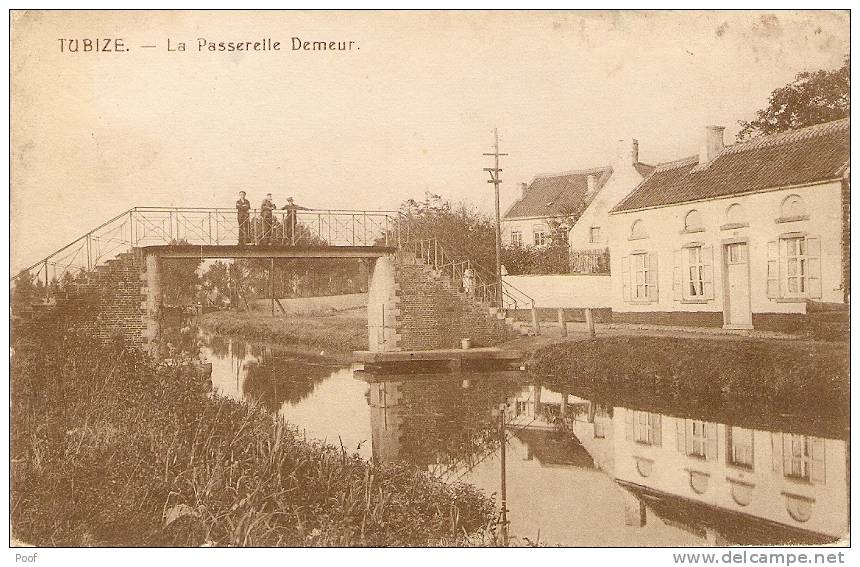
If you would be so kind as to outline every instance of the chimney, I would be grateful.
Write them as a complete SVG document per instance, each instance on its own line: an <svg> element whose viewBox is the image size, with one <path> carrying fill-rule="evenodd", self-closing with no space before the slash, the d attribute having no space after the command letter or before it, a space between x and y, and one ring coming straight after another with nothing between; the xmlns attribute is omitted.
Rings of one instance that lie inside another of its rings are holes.
<svg viewBox="0 0 860 567"><path fill-rule="evenodd" d="M725 149L723 136L725 127L721 126L710 125L705 127L705 134L699 155L699 165L704 165L712 161L721 150Z"/></svg>
<svg viewBox="0 0 860 567"><path fill-rule="evenodd" d="M521 199L524 198L527 191L528 185L527 183L522 182L520 183L521 191Z"/></svg>
<svg viewBox="0 0 860 567"><path fill-rule="evenodd" d="M638 163L638 140L634 139L622 139L617 141L616 156L616 162L620 165L633 165Z"/></svg>
<svg viewBox="0 0 860 567"><path fill-rule="evenodd" d="M587 177L587 190L588 194L590 194L594 192L596 184L596 176L593 174L589 174Z"/></svg>

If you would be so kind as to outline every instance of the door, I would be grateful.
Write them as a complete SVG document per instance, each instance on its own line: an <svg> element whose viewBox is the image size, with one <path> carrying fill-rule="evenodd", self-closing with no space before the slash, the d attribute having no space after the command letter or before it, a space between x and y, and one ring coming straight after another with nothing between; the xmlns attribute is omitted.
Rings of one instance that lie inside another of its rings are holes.
<svg viewBox="0 0 860 567"><path fill-rule="evenodd" d="M724 313L724 327L731 328L752 328L750 297L750 281L748 259L748 244L744 242L725 244L724 253L726 306Z"/></svg>

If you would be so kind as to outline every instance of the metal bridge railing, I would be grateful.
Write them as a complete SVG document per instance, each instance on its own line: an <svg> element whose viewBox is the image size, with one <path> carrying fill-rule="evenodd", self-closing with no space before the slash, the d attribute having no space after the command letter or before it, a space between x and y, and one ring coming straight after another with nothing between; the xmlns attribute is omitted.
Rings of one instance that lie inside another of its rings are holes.
<svg viewBox="0 0 860 567"><path fill-rule="evenodd" d="M177 244L206 245L239 245L240 227L236 208L135 207L121 213L46 257L14 275L9 281L15 283L26 277L44 292L44 301L50 301L60 285L94 269L108 260L134 247ZM400 242L401 216L395 211L322 210L306 209L274 210L271 216L264 218L259 210L251 210L246 226L245 245L328 246L398 246Z"/></svg>

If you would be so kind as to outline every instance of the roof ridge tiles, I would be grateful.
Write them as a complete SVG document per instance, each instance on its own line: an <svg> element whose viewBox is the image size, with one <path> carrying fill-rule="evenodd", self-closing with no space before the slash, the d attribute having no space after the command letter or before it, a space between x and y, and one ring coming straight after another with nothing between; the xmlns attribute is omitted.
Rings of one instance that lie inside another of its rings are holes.
<svg viewBox="0 0 860 567"><path fill-rule="evenodd" d="M579 175L601 173L612 169L612 165L605 165L582 169L559 172L555 172L539 173L535 174L534 178L560 177L574 175Z"/></svg>
<svg viewBox="0 0 860 567"><path fill-rule="evenodd" d="M713 160L717 160L720 156L739 152L795 142L817 136L825 135L845 129L850 129L850 117L823 123L754 138L727 146L715 156Z"/></svg>

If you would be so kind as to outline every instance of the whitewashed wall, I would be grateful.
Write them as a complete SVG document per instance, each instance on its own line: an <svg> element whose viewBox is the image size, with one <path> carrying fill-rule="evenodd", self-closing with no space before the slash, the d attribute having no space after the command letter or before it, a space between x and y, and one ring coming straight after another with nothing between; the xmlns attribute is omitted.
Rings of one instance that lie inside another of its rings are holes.
<svg viewBox="0 0 860 567"><path fill-rule="evenodd" d="M562 275L530 275L504 276L504 280L528 295L534 298L537 307L561 308L605 308L610 307L611 292L610 275L596 275L564 274Z"/></svg>
<svg viewBox="0 0 860 567"><path fill-rule="evenodd" d="M801 300L790 302L776 300L767 296L768 242L778 240L781 234L799 231L820 239L821 297L814 299L826 302L842 302L841 277L841 187L839 181L825 184L755 193L610 215L610 237L611 269L613 276L611 284L611 306L614 312L723 311L723 283L722 242L732 238L747 238L750 268L751 313L805 313L805 302ZM713 249L713 298L704 303L685 303L676 299L673 289L674 254L683 244L700 242ZM657 254L658 299L648 303L632 303L624 300L622 284L622 259L635 250ZM805 203L808 219L789 222L777 222L784 199L793 194L800 196ZM721 229L727 223L726 210L734 203L739 203L743 208L748 226L730 229ZM683 232L685 216L693 208L701 213L705 231L687 234ZM630 228L636 219L642 219L647 238L630 240Z"/></svg>

